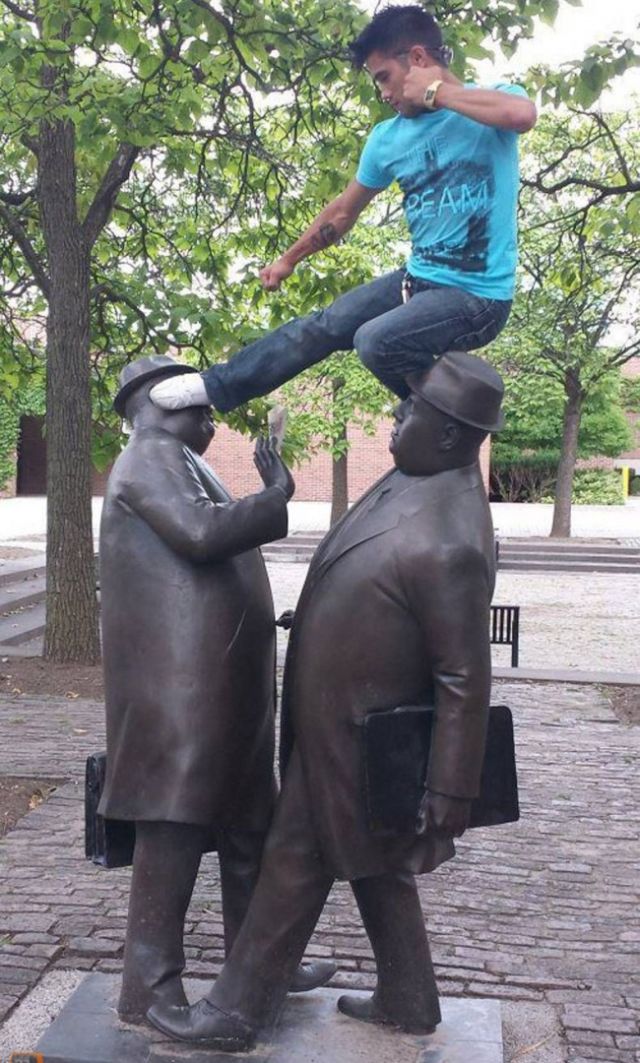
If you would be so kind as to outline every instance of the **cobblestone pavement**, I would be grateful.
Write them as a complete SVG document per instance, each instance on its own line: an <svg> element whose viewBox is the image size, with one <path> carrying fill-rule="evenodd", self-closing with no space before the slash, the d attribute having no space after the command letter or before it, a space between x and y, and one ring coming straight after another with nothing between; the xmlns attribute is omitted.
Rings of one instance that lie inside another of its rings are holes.
<svg viewBox="0 0 640 1063"><path fill-rule="evenodd" d="M522 812L520 824L469 832L458 845L458 858L419 881L442 993L499 997L502 1001L551 1005L558 1013L569 1063L637 1063L640 1058L640 845L638 761L640 730L618 723L603 692L590 687L500 682L492 698L511 705L516 721ZM103 706L86 700L15 697L0 697L0 773L68 778L47 803L26 816L0 845L0 1019L6 1016L47 971L58 969L118 971L121 965L129 870L102 870L83 860L82 774L85 755L103 747ZM309 955L336 957L340 968L336 986L372 987L375 967L350 890L343 884L335 886L309 949ZM187 938L189 975L210 977L222 958L222 930L217 863L207 856L190 911Z"/></svg>
<svg viewBox="0 0 640 1063"><path fill-rule="evenodd" d="M520 605L520 666L525 668L566 669L597 671L640 672L640 575L625 574L567 572L541 573L499 571L494 599L495 604ZM308 567L300 563L273 562L268 565L277 612L294 608ZM493 647L494 665L507 667L510 663L509 647ZM281 659L284 644L281 639Z"/></svg>

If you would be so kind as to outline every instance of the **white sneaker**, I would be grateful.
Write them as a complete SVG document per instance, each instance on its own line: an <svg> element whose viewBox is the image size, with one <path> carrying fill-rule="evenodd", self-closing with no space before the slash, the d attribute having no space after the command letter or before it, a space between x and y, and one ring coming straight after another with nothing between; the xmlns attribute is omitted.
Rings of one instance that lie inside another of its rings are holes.
<svg viewBox="0 0 640 1063"><path fill-rule="evenodd" d="M154 404L163 409L170 410L177 410L192 406L212 406L211 400L208 395L202 376L198 373L175 375L162 381L150 389L149 396Z"/></svg>

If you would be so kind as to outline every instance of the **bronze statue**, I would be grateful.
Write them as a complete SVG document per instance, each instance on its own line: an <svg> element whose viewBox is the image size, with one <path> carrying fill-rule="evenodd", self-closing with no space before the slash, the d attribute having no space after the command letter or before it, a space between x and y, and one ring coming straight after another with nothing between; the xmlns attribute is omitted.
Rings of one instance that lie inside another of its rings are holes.
<svg viewBox="0 0 640 1063"><path fill-rule="evenodd" d="M428 373L408 378L412 393L397 407L390 446L396 468L380 480L325 538L311 564L293 621L283 691L283 750L286 772L256 891L229 958L208 996L189 1009L161 1003L149 1009L150 1022L177 1039L235 1051L251 1047L259 1030L273 1021L334 880L350 880L377 963L377 987L370 1000L344 995L337 1005L344 1014L369 1022L390 1024L409 1032L430 1033L440 1020L437 990L414 875L430 871L455 854L453 839L464 832L479 785L490 693L489 612L495 577L494 539L489 506L478 463L479 446L487 433L501 427L502 379L488 364L469 354L449 352ZM436 706L425 795L414 830L398 834L373 834L367 819L361 736L363 722L369 713L428 702Z"/></svg>
<svg viewBox="0 0 640 1063"><path fill-rule="evenodd" d="M257 877L265 834L271 820L276 793L273 766L274 743L275 633L272 597L266 570L258 546L287 534L287 502L295 488L290 474L269 442L259 441L254 459L265 490L235 502L201 458L215 433L209 406L192 406L178 413L164 413L149 400L149 390L159 379L189 370L166 355L141 358L124 369L114 406L133 426L132 438L114 465L104 501L100 548L103 644L107 722L107 778L99 812L107 817L136 822L136 839L119 1015L127 1021L142 1022L151 1003L187 1004L182 987L184 920L204 850L217 848L220 860L225 946L228 952L242 922ZM334 964L304 966L292 974L292 988L302 991L329 980Z"/></svg>

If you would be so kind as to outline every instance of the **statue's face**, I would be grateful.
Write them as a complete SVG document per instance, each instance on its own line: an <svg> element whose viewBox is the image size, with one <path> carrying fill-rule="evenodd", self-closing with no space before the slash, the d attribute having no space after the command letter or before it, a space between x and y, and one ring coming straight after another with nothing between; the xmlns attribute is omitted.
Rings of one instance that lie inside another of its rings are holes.
<svg viewBox="0 0 640 1063"><path fill-rule="evenodd" d="M443 434L446 430L447 419L443 414L413 393L394 409L394 426L391 434L389 446L396 468L408 475L430 475L442 469L442 444Z"/></svg>
<svg viewBox="0 0 640 1063"><path fill-rule="evenodd" d="M166 427L198 454L203 454L207 449L215 433L215 428L212 417L212 408L208 406L192 406L181 410L169 413Z"/></svg>

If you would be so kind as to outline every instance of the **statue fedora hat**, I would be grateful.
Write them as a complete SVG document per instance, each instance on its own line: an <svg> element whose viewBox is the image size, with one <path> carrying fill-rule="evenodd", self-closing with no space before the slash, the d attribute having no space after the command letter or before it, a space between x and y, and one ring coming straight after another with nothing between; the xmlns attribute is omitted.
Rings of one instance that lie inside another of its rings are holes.
<svg viewBox="0 0 640 1063"><path fill-rule="evenodd" d="M175 361L170 355L152 355L135 360L124 367L119 376L119 390L113 402L114 409L121 417L125 417L125 407L127 399L138 388L152 379L199 372L194 367Z"/></svg>
<svg viewBox="0 0 640 1063"><path fill-rule="evenodd" d="M504 416L500 408L504 392L504 383L499 373L483 359L462 351L448 351L437 359L428 372L408 374L407 383L411 391L442 412L461 422L488 432L500 431L504 424Z"/></svg>

